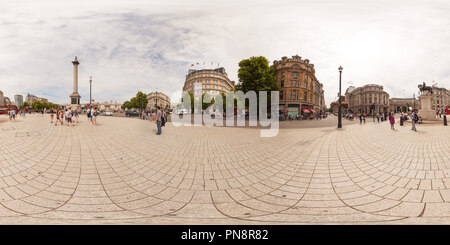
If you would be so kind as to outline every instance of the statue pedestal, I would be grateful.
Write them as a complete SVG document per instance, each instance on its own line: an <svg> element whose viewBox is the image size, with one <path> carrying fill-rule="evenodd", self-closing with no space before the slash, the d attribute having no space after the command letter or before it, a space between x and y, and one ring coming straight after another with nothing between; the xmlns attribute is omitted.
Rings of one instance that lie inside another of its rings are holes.
<svg viewBox="0 0 450 245"><path fill-rule="evenodd" d="M419 95L419 100L421 107L421 108L418 113L418 116L422 117L423 120L427 120L432 121L436 120L436 114L435 110L432 109L432 96L430 95L421 95L420 97Z"/></svg>

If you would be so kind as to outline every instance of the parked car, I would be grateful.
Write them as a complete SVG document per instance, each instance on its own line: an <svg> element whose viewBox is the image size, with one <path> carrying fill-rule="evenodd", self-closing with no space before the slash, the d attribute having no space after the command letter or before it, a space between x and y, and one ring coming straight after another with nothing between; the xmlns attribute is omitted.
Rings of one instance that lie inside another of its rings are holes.
<svg viewBox="0 0 450 245"><path fill-rule="evenodd" d="M140 114L138 111L134 110L128 110L130 111L126 111L125 115L129 117L130 116L139 116Z"/></svg>
<svg viewBox="0 0 450 245"><path fill-rule="evenodd" d="M113 113L110 111L106 111L102 114L105 116L113 116Z"/></svg>

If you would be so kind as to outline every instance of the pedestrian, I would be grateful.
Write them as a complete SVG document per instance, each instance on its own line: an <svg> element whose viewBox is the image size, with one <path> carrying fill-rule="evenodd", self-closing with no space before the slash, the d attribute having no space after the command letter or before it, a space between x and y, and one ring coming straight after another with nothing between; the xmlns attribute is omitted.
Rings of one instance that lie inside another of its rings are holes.
<svg viewBox="0 0 450 245"><path fill-rule="evenodd" d="M157 131L156 135L161 135L162 132L161 131L162 114L159 106L157 106L156 116L155 117L155 121L157 125Z"/></svg>
<svg viewBox="0 0 450 245"><path fill-rule="evenodd" d="M56 112L56 118L55 125L56 127L58 122L62 122L60 118L60 111L58 108Z"/></svg>
<svg viewBox="0 0 450 245"><path fill-rule="evenodd" d="M366 122L366 113L364 113L363 116L363 121L365 125Z"/></svg>
<svg viewBox="0 0 450 245"><path fill-rule="evenodd" d="M87 112L88 121L91 122L91 115L92 117L91 112L91 108L89 108L88 107Z"/></svg>
<svg viewBox="0 0 450 245"><path fill-rule="evenodd" d="M75 118L77 123L79 123L78 119L79 115L78 113L78 109L75 109L74 112L74 118Z"/></svg>
<svg viewBox="0 0 450 245"><path fill-rule="evenodd" d="M414 110L411 115L411 118L412 126L411 130L416 131L417 131L415 125L416 122L417 124L418 118L418 117L415 111L416 110Z"/></svg>
<svg viewBox="0 0 450 245"><path fill-rule="evenodd" d="M377 113L377 121L379 124L380 120L380 115L381 114Z"/></svg>
<svg viewBox="0 0 450 245"><path fill-rule="evenodd" d="M16 112L14 108L12 111L12 116L14 123L15 121Z"/></svg>
<svg viewBox="0 0 450 245"><path fill-rule="evenodd" d="M362 123L362 114L359 115L360 123L361 125Z"/></svg>
<svg viewBox="0 0 450 245"><path fill-rule="evenodd" d="M94 109L92 109L91 114L92 112L91 117L91 119L92 125L96 126L96 119L98 115L97 107L94 107Z"/></svg>
<svg viewBox="0 0 450 245"><path fill-rule="evenodd" d="M66 116L65 114L66 120L66 126L69 126L71 122L73 127L74 126L73 123L72 116L72 112L71 108L67 109L66 110Z"/></svg>
<svg viewBox="0 0 450 245"><path fill-rule="evenodd" d="M53 108L50 108L50 111L51 123L53 123L54 116L54 112Z"/></svg>
<svg viewBox="0 0 450 245"><path fill-rule="evenodd" d="M393 115L391 114L393 113L389 113L389 118L391 126L391 130L395 130L394 126L395 122L395 119Z"/></svg>

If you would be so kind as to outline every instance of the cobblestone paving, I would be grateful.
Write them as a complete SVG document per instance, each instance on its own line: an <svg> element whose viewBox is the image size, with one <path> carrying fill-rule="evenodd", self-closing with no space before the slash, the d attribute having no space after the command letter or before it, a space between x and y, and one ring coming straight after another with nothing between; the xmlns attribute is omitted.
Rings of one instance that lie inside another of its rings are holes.
<svg viewBox="0 0 450 245"><path fill-rule="evenodd" d="M333 127L294 129L281 129L278 136L273 138L259 138L259 129L214 127L174 127L169 123L163 130L163 135L155 136L155 124L137 119L99 117L99 125L93 128L83 116L75 127L50 124L48 116L28 115L14 123L7 122L2 115L0 123L0 223L5 224L264 224L397 224L450 223L450 128L442 126L418 126L418 132L411 132L409 125L392 131L387 123L359 125L345 125L341 131Z"/></svg>

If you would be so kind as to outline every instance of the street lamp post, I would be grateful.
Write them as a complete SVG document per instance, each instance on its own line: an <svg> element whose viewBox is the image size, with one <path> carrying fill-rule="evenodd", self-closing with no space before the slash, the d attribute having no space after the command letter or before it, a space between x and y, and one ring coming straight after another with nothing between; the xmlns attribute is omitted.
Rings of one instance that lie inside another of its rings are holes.
<svg viewBox="0 0 450 245"><path fill-rule="evenodd" d="M343 69L341 65L338 69L340 73L339 78L339 100L338 117L338 128L342 128L342 124L341 107L341 79L342 71Z"/></svg>
<svg viewBox="0 0 450 245"><path fill-rule="evenodd" d="M156 88L156 103L155 107L157 107L158 103L158 93L157 89L159 88Z"/></svg>
<svg viewBox="0 0 450 245"><path fill-rule="evenodd" d="M92 100L92 76L90 76L90 82L89 80L90 86L90 95L89 108L91 106Z"/></svg>
<svg viewBox="0 0 450 245"><path fill-rule="evenodd" d="M413 94L413 109L415 112L415 94Z"/></svg>

